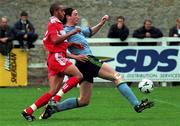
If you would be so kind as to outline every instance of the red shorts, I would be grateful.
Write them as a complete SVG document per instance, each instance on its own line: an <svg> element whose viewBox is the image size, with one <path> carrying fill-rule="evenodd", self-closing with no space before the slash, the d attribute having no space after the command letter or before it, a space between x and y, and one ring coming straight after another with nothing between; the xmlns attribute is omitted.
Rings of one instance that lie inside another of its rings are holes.
<svg viewBox="0 0 180 126"><path fill-rule="evenodd" d="M52 53L48 55L48 77L58 75L56 74L63 73L66 68L71 65L72 65L72 61L71 63L65 56L60 53Z"/></svg>

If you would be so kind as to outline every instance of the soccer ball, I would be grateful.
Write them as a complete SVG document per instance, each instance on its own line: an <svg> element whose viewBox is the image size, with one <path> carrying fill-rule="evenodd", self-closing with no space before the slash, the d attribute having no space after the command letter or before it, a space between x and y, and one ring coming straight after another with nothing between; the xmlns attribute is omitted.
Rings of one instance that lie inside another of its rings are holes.
<svg viewBox="0 0 180 126"><path fill-rule="evenodd" d="M139 81L138 87L140 91L144 93L148 93L152 92L154 86L153 85L153 81L148 79L143 79L140 83Z"/></svg>

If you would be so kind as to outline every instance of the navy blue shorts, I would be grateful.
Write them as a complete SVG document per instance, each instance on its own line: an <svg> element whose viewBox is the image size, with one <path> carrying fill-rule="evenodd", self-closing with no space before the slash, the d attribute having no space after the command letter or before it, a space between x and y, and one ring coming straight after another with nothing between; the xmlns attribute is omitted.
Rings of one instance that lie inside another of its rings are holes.
<svg viewBox="0 0 180 126"><path fill-rule="evenodd" d="M103 63L104 62L102 62L97 58L93 56L89 55L88 56L88 62L87 60L84 64L84 62L76 61L76 64L75 64L83 75L85 81L87 81L91 83L93 83L93 78L98 76L99 71Z"/></svg>

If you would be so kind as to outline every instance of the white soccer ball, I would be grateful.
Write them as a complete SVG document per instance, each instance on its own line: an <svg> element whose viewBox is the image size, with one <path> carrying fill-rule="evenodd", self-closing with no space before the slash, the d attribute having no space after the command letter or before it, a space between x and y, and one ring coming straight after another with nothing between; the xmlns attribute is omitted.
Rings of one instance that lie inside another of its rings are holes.
<svg viewBox="0 0 180 126"><path fill-rule="evenodd" d="M140 83L139 81L138 87L141 92L145 93L149 93L153 91L153 86L154 88L153 81L148 79L143 79Z"/></svg>

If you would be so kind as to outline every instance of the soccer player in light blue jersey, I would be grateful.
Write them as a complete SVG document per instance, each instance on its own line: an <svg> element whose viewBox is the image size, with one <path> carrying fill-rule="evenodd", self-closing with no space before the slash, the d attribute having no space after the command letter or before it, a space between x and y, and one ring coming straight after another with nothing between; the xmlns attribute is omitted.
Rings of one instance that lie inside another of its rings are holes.
<svg viewBox="0 0 180 126"><path fill-rule="evenodd" d="M59 102L55 104L51 104L47 105L45 111L41 114L40 119L46 119L50 117L54 113L63 111L80 107L88 105L91 97L93 85L93 78L95 77L99 77L108 80L112 81L117 87L118 91L125 97L134 108L136 112L141 113L144 109L148 108L150 108L155 104L151 101L147 101L149 100L147 99L140 101L139 101L131 89L124 80L122 75L113 69L106 63L101 61L93 55L91 51L86 38L90 37L99 31L99 30L105 23L108 19L108 15L104 15L106 16L103 16L99 23L93 27L80 28L82 32L75 34L68 38L68 42L80 42L84 47L84 49L82 50L74 48L73 47L69 49L70 52L69 57L70 57L76 60L76 65L80 71L83 75L84 79L80 84L80 94L79 98L69 98L61 102ZM64 28L67 33L73 30L78 27L77 25L79 21L80 17L77 10L72 8L67 8L66 10L65 8L65 13ZM59 95L60 96L61 95L57 93L57 95Z"/></svg>

